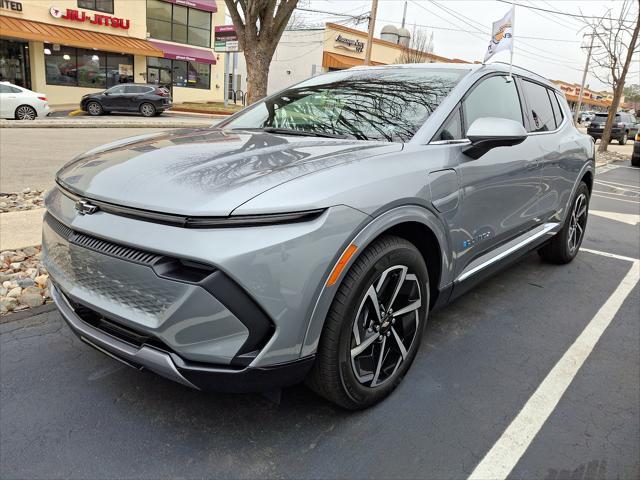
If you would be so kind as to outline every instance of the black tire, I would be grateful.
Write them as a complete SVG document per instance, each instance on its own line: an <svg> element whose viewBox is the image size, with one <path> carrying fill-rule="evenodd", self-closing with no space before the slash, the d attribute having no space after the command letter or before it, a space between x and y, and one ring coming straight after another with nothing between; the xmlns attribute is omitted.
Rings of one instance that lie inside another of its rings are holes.
<svg viewBox="0 0 640 480"><path fill-rule="evenodd" d="M37 117L37 113L35 109L28 105L21 105L16 108L14 115L16 120L33 120Z"/></svg>
<svg viewBox="0 0 640 480"><path fill-rule="evenodd" d="M626 145L628 138L628 132L624 132L622 136L618 139L618 143L621 145Z"/></svg>
<svg viewBox="0 0 640 480"><path fill-rule="evenodd" d="M584 182L580 182L570 206L563 228L558 232L554 236L548 243L538 250L539 254L544 261L556 264L565 264L571 262L577 254L584 237L587 223L589 202L590 196L588 187ZM574 221L574 215L580 214L575 222ZM582 201L585 205L578 205ZM581 212L584 206L584 213Z"/></svg>
<svg viewBox="0 0 640 480"><path fill-rule="evenodd" d="M397 387L414 359L420 344L427 318L429 301L429 280L424 258L413 244L399 237L389 235L379 238L366 249L357 259L342 281L328 313L319 344L314 366L306 382L316 393L346 409L354 410L369 407L381 401ZM382 315L378 316L372 300L379 298L392 304L380 309ZM368 346L352 357L353 351L366 344ZM376 295L368 295L372 287ZM405 310L406 314L397 316L401 310ZM399 284L398 294L393 294Z"/></svg>
<svg viewBox="0 0 640 480"><path fill-rule="evenodd" d="M631 165L634 167L640 167L640 156L634 156L632 155L631 161Z"/></svg>
<svg viewBox="0 0 640 480"><path fill-rule="evenodd" d="M91 102L88 102L86 107L87 111L88 114L92 116L99 116L103 114L104 110L102 106L99 102L93 101L89 101Z"/></svg>
<svg viewBox="0 0 640 480"><path fill-rule="evenodd" d="M156 115L156 109L154 105L150 103L146 102L140 105L139 110L142 116L147 117L152 117Z"/></svg>

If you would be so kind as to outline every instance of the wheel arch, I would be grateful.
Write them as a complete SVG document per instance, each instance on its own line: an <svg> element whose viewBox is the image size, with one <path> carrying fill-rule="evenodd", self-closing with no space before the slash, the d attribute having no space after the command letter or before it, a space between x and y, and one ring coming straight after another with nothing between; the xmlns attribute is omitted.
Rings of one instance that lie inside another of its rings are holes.
<svg viewBox="0 0 640 480"><path fill-rule="evenodd" d="M593 187L593 180L594 180L592 171L588 170L584 174L581 179L581 181L585 183L589 189L589 193L591 194Z"/></svg>
<svg viewBox="0 0 640 480"><path fill-rule="evenodd" d="M407 205L390 209L374 218L359 231L355 233L353 238L344 248L345 252L352 244L357 247L356 252L349 258L337 280L333 285L329 286L325 283L317 299L311 315L301 350L301 356L307 356L315 353L325 320L334 297L345 275L360 255L370 244L383 235L390 234L399 236L413 243L423 256L429 270L430 295L432 304L437 298L440 287L450 282L452 261L449 254L450 250L448 238L444 225L436 215L425 207L416 205ZM334 267L333 263L324 278L328 279Z"/></svg>

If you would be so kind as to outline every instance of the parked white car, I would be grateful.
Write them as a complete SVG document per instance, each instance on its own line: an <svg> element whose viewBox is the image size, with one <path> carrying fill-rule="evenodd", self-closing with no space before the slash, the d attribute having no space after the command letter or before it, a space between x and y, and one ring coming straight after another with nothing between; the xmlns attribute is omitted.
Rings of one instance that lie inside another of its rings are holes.
<svg viewBox="0 0 640 480"><path fill-rule="evenodd" d="M6 82L0 82L0 118L8 119L29 120L33 120L37 117L47 117L50 113L50 109L45 94L34 92L25 88Z"/></svg>

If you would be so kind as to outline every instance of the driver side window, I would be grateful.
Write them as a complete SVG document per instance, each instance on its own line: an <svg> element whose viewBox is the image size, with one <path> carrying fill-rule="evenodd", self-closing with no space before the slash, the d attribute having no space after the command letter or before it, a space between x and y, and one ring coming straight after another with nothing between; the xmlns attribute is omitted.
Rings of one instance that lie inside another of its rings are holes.
<svg viewBox="0 0 640 480"><path fill-rule="evenodd" d="M125 93L125 87L124 85L120 85L111 88L108 90L109 94L121 94Z"/></svg>
<svg viewBox="0 0 640 480"><path fill-rule="evenodd" d="M523 117L519 98L515 83L515 81L506 76L498 75L487 78L477 85L471 92L463 102L465 135L472 123L477 119L483 117L494 117L510 119L523 125Z"/></svg>

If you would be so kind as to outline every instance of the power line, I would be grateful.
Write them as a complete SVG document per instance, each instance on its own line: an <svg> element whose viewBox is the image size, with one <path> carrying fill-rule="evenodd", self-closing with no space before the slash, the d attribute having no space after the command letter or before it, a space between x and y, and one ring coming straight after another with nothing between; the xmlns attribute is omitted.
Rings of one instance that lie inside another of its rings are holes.
<svg viewBox="0 0 640 480"><path fill-rule="evenodd" d="M527 5L513 2L508 0L495 0L495 1L506 4L518 6L524 8L552 13L558 15L562 15L571 17L575 19L577 17L585 19L589 19L602 20L603 17L595 16L588 16L579 14L564 12L557 10L551 10L531 5ZM634 23L631 21L622 20L623 22L630 23Z"/></svg>

